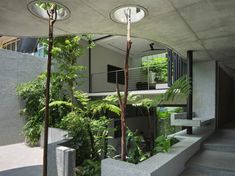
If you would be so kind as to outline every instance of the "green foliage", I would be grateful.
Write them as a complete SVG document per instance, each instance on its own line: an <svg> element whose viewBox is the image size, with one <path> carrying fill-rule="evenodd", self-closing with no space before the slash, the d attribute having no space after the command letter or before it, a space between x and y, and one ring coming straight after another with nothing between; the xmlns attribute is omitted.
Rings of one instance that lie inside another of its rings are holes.
<svg viewBox="0 0 235 176"><path fill-rule="evenodd" d="M132 104L133 106L140 107L144 107L148 109L149 109L154 106L155 106L154 103L154 101L152 99L148 98L144 98L142 99L137 99L137 101Z"/></svg>
<svg viewBox="0 0 235 176"><path fill-rule="evenodd" d="M184 112L182 107L175 108L171 107L160 107L156 109L156 113L158 122L157 123L158 125L156 135L158 136L165 135L169 135L173 133L175 133L181 130L181 127L179 127L171 126L170 121L170 117L172 113Z"/></svg>
<svg viewBox="0 0 235 176"><path fill-rule="evenodd" d="M29 146L33 146L38 145L38 144L40 137L42 129L42 127L41 123L38 123L38 119L37 117L33 117L31 118L30 118L24 126L23 131L26 138L26 142Z"/></svg>
<svg viewBox="0 0 235 176"><path fill-rule="evenodd" d="M47 10L53 9L52 8L56 5L52 2L46 2L42 0L40 0L35 4L38 6L42 9ZM63 8L62 7L57 5L56 8L57 9L59 10Z"/></svg>
<svg viewBox="0 0 235 176"><path fill-rule="evenodd" d="M24 116L29 117L31 117L39 114L41 109L45 106L45 90L46 74L42 73L34 80L19 85L16 90L18 95L23 99L25 103L25 107L22 112ZM50 95L51 101L56 100L62 99L61 92L60 92L62 85L58 78L56 74L52 74L51 81L51 85Z"/></svg>
<svg viewBox="0 0 235 176"><path fill-rule="evenodd" d="M171 113L168 111L157 111L157 117L160 119L166 119L170 117Z"/></svg>
<svg viewBox="0 0 235 176"><path fill-rule="evenodd" d="M83 54L86 48L88 48L84 46L80 45L80 37L76 36L66 36L64 37L58 37L54 39L54 47L52 51L53 58L55 67L51 76L50 95L50 114L49 125L53 127L57 127L60 122L61 118L67 115L72 109L71 103L74 103L74 88L82 83L79 78L83 77L82 72L85 68L77 63L79 57ZM38 119L37 121L38 125L42 125L44 113L45 103L45 92L46 74L42 73L35 80L22 84L17 87L17 94L25 101L25 107L20 113L26 117L26 122L27 122L34 117ZM26 138L33 141L38 139L33 135L29 135L28 131L37 130L37 127L33 128L26 125L24 128L24 133ZM49 8L54 4L52 3L38 2L38 5L42 8ZM40 41L45 47L47 50L48 43L48 39L41 39ZM88 47L92 47L94 45L92 44L88 46ZM85 35L84 37L88 38L89 36Z"/></svg>
<svg viewBox="0 0 235 176"><path fill-rule="evenodd" d="M45 82L45 74L42 74L38 76L38 78L32 81L26 83L20 84L22 85L17 86L17 94L23 99L25 103L25 107L22 112L24 116L25 115L27 117L35 116L38 112L44 105L44 100Z"/></svg>
<svg viewBox="0 0 235 176"><path fill-rule="evenodd" d="M140 136L133 132L129 129L127 131L127 154L128 156L127 161L132 163L136 164L142 161L147 159L148 158L147 154L144 153L140 146L144 140L142 136Z"/></svg>
<svg viewBox="0 0 235 176"><path fill-rule="evenodd" d="M25 116L26 122L26 123L23 129L23 132L29 145L33 146L33 144L37 144L38 141L40 136L41 128L43 121L44 111L40 110L43 109L45 105L45 85L46 77L45 73L41 73L36 79L26 83L24 83L18 86L16 90L18 95L23 99L24 103L24 109L21 110L21 115ZM51 88L50 93L51 101L58 100L62 99L63 97L60 92L62 86L56 74L52 74L51 81ZM54 107L50 112L50 124L51 126L55 126L56 122L60 120L64 115L65 109L64 110Z"/></svg>
<svg viewBox="0 0 235 176"><path fill-rule="evenodd" d="M88 39L91 37L87 35L79 36L68 35L66 36L56 37L54 40L54 45L52 51L52 55L54 59L55 70L53 71L55 72L59 75L61 83L62 82L63 83L65 95L67 95L70 99L73 104L74 102L74 91L84 82L80 79L86 77L82 74L86 69L86 67L82 66L78 63L79 58L83 55L86 49L89 48L94 47L94 43L92 43L87 46L81 44L81 39ZM46 46L45 48L47 49L48 44L47 40L43 39L44 40L41 40L42 45ZM48 51L45 52L48 53Z"/></svg>
<svg viewBox="0 0 235 176"><path fill-rule="evenodd" d="M148 67L149 69L149 70L155 73L155 81L158 83L163 83L167 82L167 60L169 59L165 58L152 58L154 59L150 59L146 61L144 61L142 62L143 70L146 74L148 71Z"/></svg>
<svg viewBox="0 0 235 176"><path fill-rule="evenodd" d="M158 137L157 137L155 141L155 144L154 153L158 153L162 152L164 153L169 152L170 149L172 145L173 145L179 142L180 141L176 138L172 137L170 138L163 135Z"/></svg>
<svg viewBox="0 0 235 176"><path fill-rule="evenodd" d="M105 100L104 101L100 100L96 100L92 101L88 98L86 94L80 91L76 91L75 94L77 104L68 104L72 106L73 111L63 118L60 126L64 129L68 130L70 138L72 136L72 146L76 149L77 153L77 164L80 165L82 164L84 160L90 159L93 160L97 160L101 159L105 155L111 156L114 151L114 147L106 145L106 140L111 137L107 133L113 129L109 128L110 121L105 115L105 111L110 111L114 113L120 114L120 109L109 101Z"/></svg>
<svg viewBox="0 0 235 176"><path fill-rule="evenodd" d="M76 176L100 176L101 174L101 162L96 160L85 160L82 166L77 168L76 172Z"/></svg>
<svg viewBox="0 0 235 176"><path fill-rule="evenodd" d="M191 80L186 76L183 76L181 77L173 83L171 87L163 94L156 96L156 97L153 104L156 106L164 102L171 102L175 100L177 98L187 98L188 96L191 92L191 88L190 84Z"/></svg>
<svg viewBox="0 0 235 176"><path fill-rule="evenodd" d="M155 142L155 146L156 146L154 150L155 153L164 152L168 152L171 146L171 144L170 139L165 136L161 135L163 136L158 136L160 137L156 138Z"/></svg>
<svg viewBox="0 0 235 176"><path fill-rule="evenodd" d="M61 127L62 128L68 130L69 134L69 137L72 137L71 143L71 147L72 147L76 149L76 161L78 165L81 165L83 163L84 159L86 159L90 158L91 149L89 132L88 129L89 121L83 117L81 113L81 115L75 112L72 112L67 115L68 116L63 117L63 118L60 125Z"/></svg>

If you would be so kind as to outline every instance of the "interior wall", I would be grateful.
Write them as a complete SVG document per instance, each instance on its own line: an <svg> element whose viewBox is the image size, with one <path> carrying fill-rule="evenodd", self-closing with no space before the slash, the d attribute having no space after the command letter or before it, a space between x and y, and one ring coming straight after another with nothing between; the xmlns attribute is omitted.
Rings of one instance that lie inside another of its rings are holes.
<svg viewBox="0 0 235 176"><path fill-rule="evenodd" d="M215 94L216 96L216 65L215 61L207 61L205 62L195 62L193 65L193 110L196 114L196 116L203 118L203 117L208 118L215 118L216 110L215 105L216 99Z"/></svg>
<svg viewBox="0 0 235 176"><path fill-rule="evenodd" d="M218 69L218 91L219 89L218 96L219 96L218 99L218 119L217 124L218 128L220 128L224 126L224 124L228 123L232 120L234 119L233 106L234 88L234 82L232 78L220 67Z"/></svg>
<svg viewBox="0 0 235 176"><path fill-rule="evenodd" d="M24 54L0 49L0 102L1 100L0 107L0 146L3 145L12 144L25 141L24 140L22 129L24 122L23 117L19 116L19 111L21 107L21 103L20 99L16 94L16 86L22 83L27 82L33 79L40 73L46 69L46 59L40 58L35 57L28 54Z"/></svg>
<svg viewBox="0 0 235 176"><path fill-rule="evenodd" d="M98 44L96 44L94 48L91 49L91 64L92 84L92 91L94 92L115 91L116 89L116 84L107 82L107 64L122 68L124 67L124 60L125 56L124 55L111 50L103 47ZM88 71L89 65L89 51L87 50L83 56L79 58L79 63L87 67L87 70L83 73L85 74L85 78L83 82L83 85L80 86L80 89L86 92L90 91L89 90L89 69ZM136 82L132 81L131 81L129 86L130 88L135 87ZM132 59L131 57L129 61L130 63L130 67L131 67L136 63L132 63ZM130 77L135 77L137 76L132 74L135 72L130 72ZM120 85L120 89L122 89L125 87L122 85ZM86 45L86 44L83 40L83 44Z"/></svg>

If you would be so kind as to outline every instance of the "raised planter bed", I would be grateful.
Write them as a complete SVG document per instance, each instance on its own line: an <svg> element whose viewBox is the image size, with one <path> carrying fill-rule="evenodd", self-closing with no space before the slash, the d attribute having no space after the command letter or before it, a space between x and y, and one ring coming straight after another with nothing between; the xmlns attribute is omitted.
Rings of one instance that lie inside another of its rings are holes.
<svg viewBox="0 0 235 176"><path fill-rule="evenodd" d="M198 128L194 130L194 135L190 136L187 135L185 130L174 134L174 138L175 137L181 141L173 146L169 153L161 153L157 154L146 160L138 164L134 164L121 161L109 158L102 161L101 168L101 176L177 176L184 170L185 164L200 148L201 143L213 132L213 129L207 128Z"/></svg>

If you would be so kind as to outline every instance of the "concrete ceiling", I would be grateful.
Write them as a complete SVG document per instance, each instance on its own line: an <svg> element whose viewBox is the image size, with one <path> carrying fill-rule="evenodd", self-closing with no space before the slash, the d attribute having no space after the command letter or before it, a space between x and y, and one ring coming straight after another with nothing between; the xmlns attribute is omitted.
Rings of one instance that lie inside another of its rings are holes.
<svg viewBox="0 0 235 176"><path fill-rule="evenodd" d="M176 51L186 57L186 50L195 50L195 60L209 60L214 59L219 60L225 63L229 63L234 62L235 38L235 0L143 0L71 0L67 1L63 0L56 0L69 8L71 12L71 16L68 20L57 22L55 31L56 35L87 33L94 33L118 35L126 35L126 25L116 23L111 20L109 16L111 10L119 6L127 4L136 4L146 8L149 14L140 22L132 25L132 35L142 38L156 41L163 43ZM27 8L27 4L31 0L0 0L0 35L21 36L46 36L48 32L47 25L47 21L39 19L28 12ZM235 64L227 64L231 67L235 68Z"/></svg>
<svg viewBox="0 0 235 176"><path fill-rule="evenodd" d="M132 37L132 45L130 53L131 57L136 58L138 58L144 56L156 54L163 53L167 51L165 46L157 42L149 40L138 38L136 38ZM125 55L126 51L126 37L124 36L109 36L109 37L99 40L95 43L112 50L121 54ZM155 43L154 44L153 46L154 50L151 50L150 45L151 43ZM100 38L95 35L94 34L94 39ZM99 36L100 36L101 38L106 36L102 35L102 36L98 35Z"/></svg>

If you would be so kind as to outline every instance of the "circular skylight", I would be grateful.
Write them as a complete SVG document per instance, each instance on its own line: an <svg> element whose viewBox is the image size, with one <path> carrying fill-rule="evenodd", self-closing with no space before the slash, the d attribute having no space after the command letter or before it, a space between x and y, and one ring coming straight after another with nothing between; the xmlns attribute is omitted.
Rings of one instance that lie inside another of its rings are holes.
<svg viewBox="0 0 235 176"><path fill-rule="evenodd" d="M68 8L63 5L53 1L43 0L39 0L41 1L33 1L28 4L28 10L34 15L40 18L47 19L48 19L48 17L47 10L48 10L54 5L56 5L57 11L57 20L64 20L70 17L70 12Z"/></svg>
<svg viewBox="0 0 235 176"><path fill-rule="evenodd" d="M130 6L123 6L116 8L113 10L112 10L110 15L112 20L119 23L127 23L127 21L126 14L129 9L131 12L131 23L135 23L138 22L144 18L147 14L147 10L145 8L138 6L132 5L128 5Z"/></svg>

